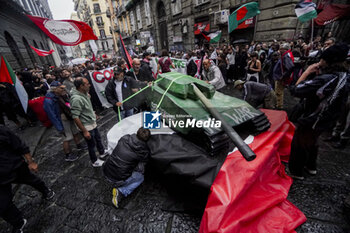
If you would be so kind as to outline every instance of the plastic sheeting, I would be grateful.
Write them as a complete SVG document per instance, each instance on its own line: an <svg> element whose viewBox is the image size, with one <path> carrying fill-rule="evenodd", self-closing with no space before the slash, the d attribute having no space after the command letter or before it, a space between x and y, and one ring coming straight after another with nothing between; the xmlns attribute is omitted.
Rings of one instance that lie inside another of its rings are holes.
<svg viewBox="0 0 350 233"><path fill-rule="evenodd" d="M281 111L263 110L268 117L271 123L271 127L268 131L256 136L250 146L257 155L255 160L248 162L241 156L239 150L229 154L217 175L211 188L206 207L201 221L200 230L201 233L208 232L232 233L237 232L267 232L271 233L276 232L293 232L295 228L307 220L304 214L286 199L292 182L291 178L287 176L281 163L281 157L287 160L290 152L290 146L294 131L294 126L288 121L286 113Z"/></svg>
<svg viewBox="0 0 350 233"><path fill-rule="evenodd" d="M198 186L209 190L213 182L220 167L217 160L209 157L203 149L177 135L153 135L151 139L147 142L150 149L150 161L155 168L165 176L169 175L181 177L183 182Z"/></svg>

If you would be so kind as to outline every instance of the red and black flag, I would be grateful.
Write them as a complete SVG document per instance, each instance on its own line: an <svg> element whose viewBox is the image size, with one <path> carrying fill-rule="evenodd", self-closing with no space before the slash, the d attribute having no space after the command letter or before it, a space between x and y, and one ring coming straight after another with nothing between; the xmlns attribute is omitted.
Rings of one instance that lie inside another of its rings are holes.
<svg viewBox="0 0 350 233"><path fill-rule="evenodd" d="M120 46L122 56L125 60L127 64L129 70L130 69L132 68L132 61L131 57L128 52L127 49L126 49L122 38L120 34L119 37L120 35L119 41L120 45L119 48Z"/></svg>

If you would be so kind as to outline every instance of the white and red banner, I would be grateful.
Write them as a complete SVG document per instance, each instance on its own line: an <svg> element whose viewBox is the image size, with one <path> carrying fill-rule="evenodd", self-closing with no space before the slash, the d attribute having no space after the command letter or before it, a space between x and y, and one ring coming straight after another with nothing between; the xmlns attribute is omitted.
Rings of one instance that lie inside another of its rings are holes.
<svg viewBox="0 0 350 233"><path fill-rule="evenodd" d="M109 104L105 96L105 89L109 80L114 77L113 76L113 68L115 67L110 67L105 69L96 71L89 71L89 74L96 92L99 98L99 99L104 107L110 107L113 106ZM185 74L187 73L186 65L187 61L184 59L179 59L170 57L175 67L175 69L170 68L172 72L173 71ZM155 78L158 76L157 70L158 58L151 57L153 58L150 61L150 66L152 70L152 72ZM198 67L200 63L200 59L196 59L195 62L196 63Z"/></svg>
<svg viewBox="0 0 350 233"><path fill-rule="evenodd" d="M49 51L48 51L40 49L38 49L30 45L31 48L35 51L38 56L47 56L53 53L55 51L52 49Z"/></svg>
<svg viewBox="0 0 350 233"><path fill-rule="evenodd" d="M111 107L113 106L109 103L108 102L105 95L105 89L110 79L113 78L113 68L115 67L110 67L105 69L96 71L89 71L89 74L93 84L93 86L96 92L98 97L101 102L102 106L107 107Z"/></svg>
<svg viewBox="0 0 350 233"><path fill-rule="evenodd" d="M60 44L66 46L74 46L79 44L87 40L98 40L97 36L93 32L93 31L89 25L85 23L80 21L70 20L56 20L28 15L27 15L46 35L51 38L54 43Z"/></svg>

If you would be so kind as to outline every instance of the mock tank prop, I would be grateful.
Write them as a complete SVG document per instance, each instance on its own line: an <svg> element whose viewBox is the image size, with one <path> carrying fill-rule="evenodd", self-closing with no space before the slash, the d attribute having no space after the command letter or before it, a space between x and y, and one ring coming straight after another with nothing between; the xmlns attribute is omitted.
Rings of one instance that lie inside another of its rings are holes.
<svg viewBox="0 0 350 233"><path fill-rule="evenodd" d="M255 158L255 154L250 149L235 132L229 131L243 126L249 131L249 134L258 134L266 130L270 127L270 123L264 113L252 107L245 101L217 92L213 86L203 81L181 73L173 72L163 74L159 74L158 79L163 78L153 85L152 91L148 98L152 111L159 110L162 118L170 128L186 137L198 145L206 149L210 155L214 155L229 145L229 138L233 139L235 144L248 161ZM205 123L207 127L196 127L195 123L186 127L181 127L181 125L172 123L177 121L192 122L198 122ZM224 127L219 128L215 127L215 119L225 121L226 133ZM199 96L198 91L202 93L207 101L203 100L208 104L214 107L211 111ZM217 113L214 117L212 110Z"/></svg>

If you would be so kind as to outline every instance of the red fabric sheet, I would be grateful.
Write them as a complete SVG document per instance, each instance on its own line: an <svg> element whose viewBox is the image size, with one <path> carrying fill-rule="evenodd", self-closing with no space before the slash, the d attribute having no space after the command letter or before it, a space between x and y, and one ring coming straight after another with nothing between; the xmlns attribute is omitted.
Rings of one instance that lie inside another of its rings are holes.
<svg viewBox="0 0 350 233"><path fill-rule="evenodd" d="M271 123L271 127L268 131L256 136L250 146L257 155L255 160L248 162L242 157L238 150L228 155L213 184L204 213L202 217L200 228L200 233L209 232L231 233L238 232L252 233L263 232L294 232L294 229L306 221L306 218L302 212L286 199L292 182L291 178L285 174L284 167L281 163L281 157L287 160L290 152L290 146L294 131L294 125L288 121L286 112L281 111L267 110L263 109Z"/></svg>
<svg viewBox="0 0 350 233"><path fill-rule="evenodd" d="M47 115L43 107L43 105L45 98L44 96L40 96L42 97L35 98L31 100L28 101L28 104L30 108L34 111L37 117L42 123L44 126L48 128L52 126L52 124Z"/></svg>

